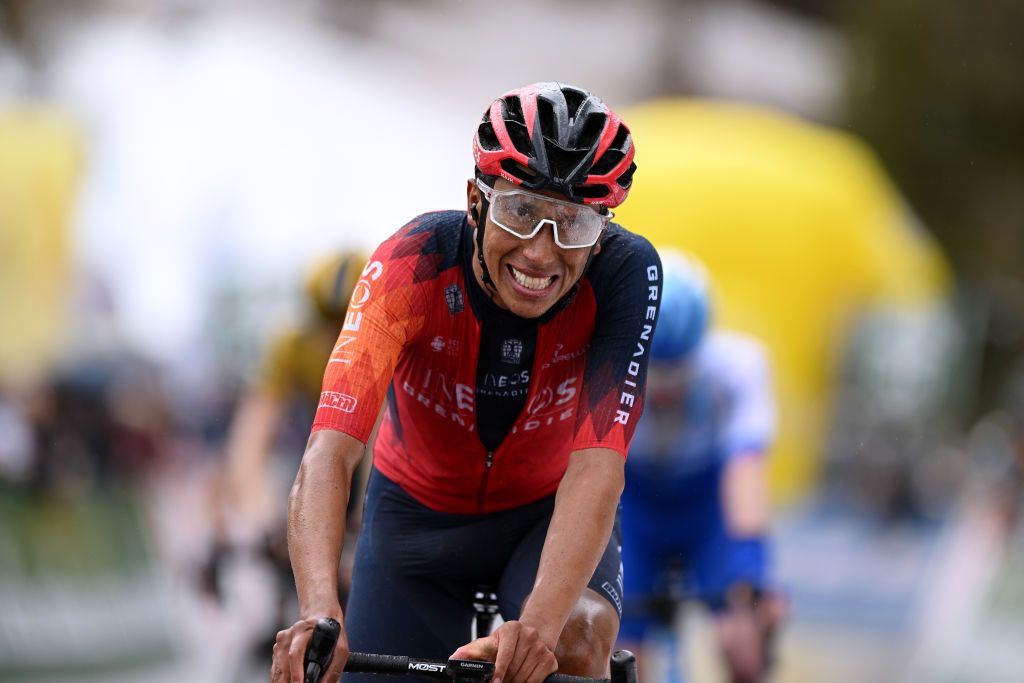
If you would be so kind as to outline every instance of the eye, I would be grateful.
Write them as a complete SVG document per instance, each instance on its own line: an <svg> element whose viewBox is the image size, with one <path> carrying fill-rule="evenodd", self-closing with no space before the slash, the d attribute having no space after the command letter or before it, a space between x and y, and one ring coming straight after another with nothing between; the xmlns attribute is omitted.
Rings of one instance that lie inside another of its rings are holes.
<svg viewBox="0 0 1024 683"><path fill-rule="evenodd" d="M515 199L512 203L510 207L511 212L516 218L525 219L529 219L534 217L534 209L528 202L521 199Z"/></svg>

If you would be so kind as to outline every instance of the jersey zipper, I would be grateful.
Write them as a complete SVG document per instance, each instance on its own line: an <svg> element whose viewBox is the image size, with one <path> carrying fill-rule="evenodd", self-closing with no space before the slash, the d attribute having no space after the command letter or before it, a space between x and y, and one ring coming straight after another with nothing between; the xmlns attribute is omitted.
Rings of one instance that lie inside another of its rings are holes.
<svg viewBox="0 0 1024 683"><path fill-rule="evenodd" d="M494 451L488 451L485 460L485 467L478 496L478 514L482 514L484 510L484 499L491 470L493 465Z"/></svg>

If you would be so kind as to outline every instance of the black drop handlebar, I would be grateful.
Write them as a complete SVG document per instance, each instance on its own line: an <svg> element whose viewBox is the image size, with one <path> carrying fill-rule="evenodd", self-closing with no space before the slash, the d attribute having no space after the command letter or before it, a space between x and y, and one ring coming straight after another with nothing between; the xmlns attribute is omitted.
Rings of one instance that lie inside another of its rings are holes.
<svg viewBox="0 0 1024 683"><path fill-rule="evenodd" d="M345 672L358 673L400 675L411 675L452 681L456 683L485 683L490 680L494 670L494 662L471 660L450 659L446 661L421 659L399 656L351 652L346 663ZM320 683L321 674L327 667L340 631L340 625L333 619L325 618L318 621L308 645L305 656L305 683ZM611 661L611 679L596 679L555 673L548 676L543 683L637 683L636 662L634 655L625 649L613 654Z"/></svg>

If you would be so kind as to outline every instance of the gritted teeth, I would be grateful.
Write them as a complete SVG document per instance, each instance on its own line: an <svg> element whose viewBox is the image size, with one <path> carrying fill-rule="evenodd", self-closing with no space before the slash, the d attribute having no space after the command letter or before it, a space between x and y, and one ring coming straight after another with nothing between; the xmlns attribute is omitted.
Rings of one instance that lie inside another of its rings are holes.
<svg viewBox="0 0 1024 683"><path fill-rule="evenodd" d="M529 276L516 269L515 266L509 266L510 271L517 282L528 289L539 290L547 288L554 280L556 276L536 277Z"/></svg>

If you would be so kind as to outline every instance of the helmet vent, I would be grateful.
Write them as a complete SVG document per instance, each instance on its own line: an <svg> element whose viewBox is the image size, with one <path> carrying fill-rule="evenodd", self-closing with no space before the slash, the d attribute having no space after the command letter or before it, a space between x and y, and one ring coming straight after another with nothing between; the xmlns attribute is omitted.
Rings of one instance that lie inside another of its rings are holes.
<svg viewBox="0 0 1024 683"><path fill-rule="evenodd" d="M586 185L578 184L573 187L573 191L576 196L582 199L599 199L608 195L608 188L604 185Z"/></svg>
<svg viewBox="0 0 1024 683"><path fill-rule="evenodd" d="M574 88L563 87L561 91L565 99L570 118L575 119L580 109L582 104L586 101L588 97L587 93L582 92Z"/></svg>
<svg viewBox="0 0 1024 683"><path fill-rule="evenodd" d="M537 178L537 174L531 169L511 159L504 159L500 162L501 168L514 177L527 181L533 180Z"/></svg>
<svg viewBox="0 0 1024 683"><path fill-rule="evenodd" d="M611 171L625 156L623 153L617 150L609 149L593 167L590 171L590 174L600 176L604 175Z"/></svg>
<svg viewBox="0 0 1024 683"><path fill-rule="evenodd" d="M578 168L586 156L590 154L590 150L585 148L581 150L568 150L550 142L546 146L552 179L556 181L572 181L580 178L570 178L570 175L579 176Z"/></svg>
<svg viewBox="0 0 1024 683"><path fill-rule="evenodd" d="M579 130L575 146L578 149L590 149L596 146L605 127L606 123L606 115L599 113L591 113L586 119Z"/></svg>
<svg viewBox="0 0 1024 683"><path fill-rule="evenodd" d="M535 154L527 131L524 125L518 122L510 121L505 121L506 130L516 150L528 157L533 157Z"/></svg>
<svg viewBox="0 0 1024 683"><path fill-rule="evenodd" d="M515 121L525 126L526 123L520 98L515 95L510 95L504 99L505 107L505 113L504 117L506 121Z"/></svg>
<svg viewBox="0 0 1024 683"><path fill-rule="evenodd" d="M628 189L632 183L633 177L637 167L635 163L631 163L629 168L616 180L617 184L624 189Z"/></svg>
<svg viewBox="0 0 1024 683"><path fill-rule="evenodd" d="M625 153L629 146L629 139L630 135L628 131L624 126L620 126L618 131L614 139L606 152L595 164L590 173L593 175L604 175L613 170L618 163L625 157Z"/></svg>
<svg viewBox="0 0 1024 683"><path fill-rule="evenodd" d="M558 133L558 125L555 116L554 109L550 101L542 98L538 98L537 103L537 113L540 120L541 132L544 138L553 142L559 142Z"/></svg>
<svg viewBox="0 0 1024 683"><path fill-rule="evenodd" d="M493 125L488 121L482 123L478 128L478 135L480 144L482 148L488 151L501 151L502 147L494 131Z"/></svg>

